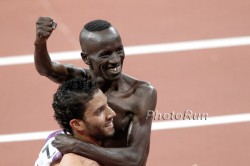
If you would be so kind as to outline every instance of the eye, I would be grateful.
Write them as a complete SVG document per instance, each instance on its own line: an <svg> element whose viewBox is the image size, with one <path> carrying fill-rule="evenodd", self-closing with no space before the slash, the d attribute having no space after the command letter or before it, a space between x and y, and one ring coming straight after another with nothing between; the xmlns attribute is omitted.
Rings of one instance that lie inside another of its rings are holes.
<svg viewBox="0 0 250 166"><path fill-rule="evenodd" d="M119 54L123 54L124 52L124 50L122 46L121 48L119 48L115 51Z"/></svg>
<svg viewBox="0 0 250 166"><path fill-rule="evenodd" d="M101 59L102 58L106 58L109 57L111 53L107 51L108 52L104 52L100 54Z"/></svg>
<svg viewBox="0 0 250 166"><path fill-rule="evenodd" d="M97 115L100 115L105 109L105 107L102 107L97 110Z"/></svg>

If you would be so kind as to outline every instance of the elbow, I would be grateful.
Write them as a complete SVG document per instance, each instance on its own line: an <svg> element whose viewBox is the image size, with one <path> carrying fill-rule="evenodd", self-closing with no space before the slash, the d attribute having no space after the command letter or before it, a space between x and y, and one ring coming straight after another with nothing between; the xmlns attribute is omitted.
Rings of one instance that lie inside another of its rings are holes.
<svg viewBox="0 0 250 166"><path fill-rule="evenodd" d="M140 163L139 155L136 152L136 150L130 150L132 151L127 152L129 151L124 151L118 154L119 156L120 157L116 156L115 159L115 161L114 159L111 165L109 162L109 165L116 166L143 166ZM107 163L103 162L105 163L100 163L105 165Z"/></svg>
<svg viewBox="0 0 250 166"><path fill-rule="evenodd" d="M124 162L123 166L143 166L144 160L143 161L143 156L137 153L137 151L135 151L131 153L130 152L129 157L128 155L125 159L125 164Z"/></svg>
<svg viewBox="0 0 250 166"><path fill-rule="evenodd" d="M149 147L148 145L146 149L142 148L136 149L138 148L134 149L136 148L132 148L127 159L126 158L127 163L126 166L145 166L146 164L147 159L148 157L149 151Z"/></svg>
<svg viewBox="0 0 250 166"><path fill-rule="evenodd" d="M141 163L138 155L134 156L136 157L131 158L129 166L141 166Z"/></svg>
<svg viewBox="0 0 250 166"><path fill-rule="evenodd" d="M35 67L37 72L42 76L44 76L49 77L52 73L53 75L53 72L52 67L51 67L47 65L46 66L44 65L38 64L40 63L35 63Z"/></svg>
<svg viewBox="0 0 250 166"><path fill-rule="evenodd" d="M125 164L124 166L143 166L139 158L135 158L128 160Z"/></svg>
<svg viewBox="0 0 250 166"><path fill-rule="evenodd" d="M116 163L115 166L142 166L140 163L138 158L134 158L128 157L129 158L124 158L124 161L121 161L120 159L119 163Z"/></svg>
<svg viewBox="0 0 250 166"><path fill-rule="evenodd" d="M42 76L44 76L49 77L51 72L47 70L42 69L36 66L36 71Z"/></svg>

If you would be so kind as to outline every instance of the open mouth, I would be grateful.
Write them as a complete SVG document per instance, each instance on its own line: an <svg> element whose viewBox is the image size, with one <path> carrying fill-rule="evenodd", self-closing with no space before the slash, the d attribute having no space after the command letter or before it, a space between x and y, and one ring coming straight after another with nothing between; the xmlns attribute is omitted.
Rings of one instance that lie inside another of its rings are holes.
<svg viewBox="0 0 250 166"><path fill-rule="evenodd" d="M108 123L105 127L108 128L113 128L114 124L113 126L113 122Z"/></svg>
<svg viewBox="0 0 250 166"><path fill-rule="evenodd" d="M117 65L117 66L109 68L108 70L110 73L114 73L115 74L120 72L121 70L121 65Z"/></svg>

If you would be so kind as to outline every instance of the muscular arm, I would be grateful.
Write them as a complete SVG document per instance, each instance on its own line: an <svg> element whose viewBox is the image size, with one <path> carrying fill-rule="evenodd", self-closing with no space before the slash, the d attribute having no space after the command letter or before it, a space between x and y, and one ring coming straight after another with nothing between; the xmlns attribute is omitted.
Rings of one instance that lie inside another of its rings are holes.
<svg viewBox="0 0 250 166"><path fill-rule="evenodd" d="M47 50L47 40L52 33L53 31L52 25L53 19L52 19L48 17L39 17L36 23L36 39L34 43L35 46L34 59L36 69L40 75L48 77L48 78L57 83L61 83L66 80L73 78L80 75L85 75L85 73L83 69L77 68L71 65L64 65L60 63L51 61L49 54Z"/></svg>
<svg viewBox="0 0 250 166"><path fill-rule="evenodd" d="M103 165L114 166L142 166L146 165L146 161L148 156L150 144L151 125L152 121L152 117L146 119L146 115L148 110L153 110L155 109L157 97L155 88L150 87L143 87L138 89L135 94L139 100L136 110L136 114L132 122L133 123L132 132L132 137L129 147L119 148L105 148L99 147L94 145L79 141L73 140L70 141L71 143L67 142L70 140L65 139L69 139L61 135L55 139L63 139L72 147L70 151L71 152L81 155L96 161ZM57 148L64 153L68 153L68 151L62 146L55 141Z"/></svg>

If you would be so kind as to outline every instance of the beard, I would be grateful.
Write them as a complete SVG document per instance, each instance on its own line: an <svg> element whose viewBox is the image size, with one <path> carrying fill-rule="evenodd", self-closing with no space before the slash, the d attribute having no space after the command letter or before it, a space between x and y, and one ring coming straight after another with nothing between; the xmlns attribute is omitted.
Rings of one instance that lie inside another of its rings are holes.
<svg viewBox="0 0 250 166"><path fill-rule="evenodd" d="M100 127L90 125L89 123L86 123L86 127L88 131L88 134L93 138L99 140L103 140L108 137L110 137L114 134L114 130L111 134L111 132L107 133L109 132L105 132L105 130Z"/></svg>

